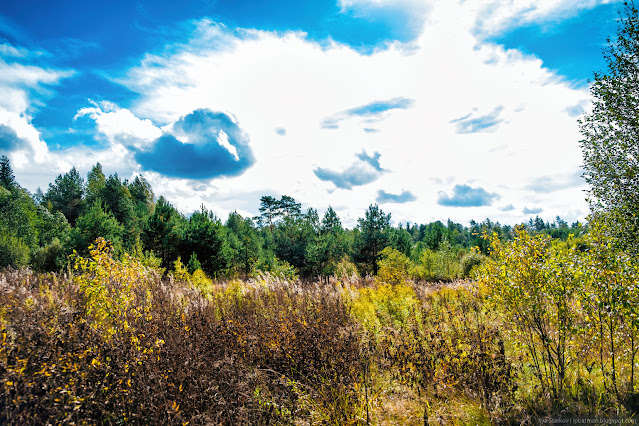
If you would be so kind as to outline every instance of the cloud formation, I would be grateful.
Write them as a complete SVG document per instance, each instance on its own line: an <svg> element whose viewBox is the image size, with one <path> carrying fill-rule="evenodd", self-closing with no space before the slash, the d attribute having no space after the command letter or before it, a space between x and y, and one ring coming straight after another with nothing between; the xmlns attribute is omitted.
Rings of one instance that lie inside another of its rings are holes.
<svg viewBox="0 0 639 426"><path fill-rule="evenodd" d="M467 185L455 185L453 189L453 194L449 195L443 192L439 192L437 204L444 206L453 207L475 207L490 206L494 200L500 198L498 194L488 192L482 188L474 188Z"/></svg>
<svg viewBox="0 0 639 426"><path fill-rule="evenodd" d="M5 43L0 45L0 91L2 95L0 99L0 107L12 112L22 113L34 106L34 99L40 100L51 96L52 94L48 87L59 84L61 80L72 76L74 72L70 70L58 70L40 67L31 63L32 57L36 57L41 53L32 53L26 49L13 46Z"/></svg>
<svg viewBox="0 0 639 426"><path fill-rule="evenodd" d="M538 214L542 212L543 212L543 208L536 207L534 208L530 208L526 207L523 209L523 213L526 214Z"/></svg>
<svg viewBox="0 0 639 426"><path fill-rule="evenodd" d="M338 188L351 190L355 186L361 186L373 182L381 175L387 171L381 167L379 160L381 153L375 152L371 157L364 151L356 156L360 161L354 163L345 170L340 172L322 168L318 168L314 169L314 173L320 180L332 182Z"/></svg>
<svg viewBox="0 0 639 426"><path fill-rule="evenodd" d="M73 119L75 121L82 117L88 117L95 121L98 132L102 134L111 144L119 144L136 149L142 149L153 141L162 136L162 131L157 127L148 119L140 119L127 109L121 108L115 104L107 101L95 102L90 100L91 107L80 108Z"/></svg>
<svg viewBox="0 0 639 426"><path fill-rule="evenodd" d="M459 134L467 134L488 131L494 131L497 125L504 121L498 117L503 109L503 106L498 106L490 113L479 117L475 117L475 111L472 112L463 117L449 121L453 124L456 124L456 132Z"/></svg>
<svg viewBox="0 0 639 426"><path fill-rule="evenodd" d="M158 138L148 148L135 152L135 160L146 170L155 171L167 176L194 179L206 179L225 176L236 176L241 174L252 165L255 161L249 142L248 136L244 133L235 120L226 114L205 109L198 109L177 120L171 127L171 131Z"/></svg>
<svg viewBox="0 0 639 426"><path fill-rule="evenodd" d="M403 191L399 194L389 193L383 190L379 190L377 194L376 202L381 204L382 203L406 203L416 201L417 197L409 191Z"/></svg>
<svg viewBox="0 0 639 426"><path fill-rule="evenodd" d="M5 155L12 151L21 149L22 148L26 148L30 149L29 143L23 139L18 137L18 136L14 129L8 126L0 124L0 153L5 154Z"/></svg>
<svg viewBox="0 0 639 426"><path fill-rule="evenodd" d="M413 203L387 204L395 219L424 222L445 217L464 222L477 213L472 209L448 208L472 203L472 197L453 191L454 182L472 182L476 189L499 187L502 203L480 192L475 197L493 204L481 214L506 224L522 221L521 210L532 197L525 185L548 184L536 178L574 171L581 160L574 115L581 100L588 98L587 90L567 84L559 71L550 70L540 59L490 41L484 37L519 23L554 19L561 26L561 10L576 10L605 0L532 0L527 3L461 0L341 0L347 13L363 13L380 5L400 5L413 14L416 5L429 4L427 21L416 40L377 45L374 51L363 52L336 39L321 40L286 25L272 31L260 26L233 27L233 21L194 20L177 29L169 27L167 43L118 63L134 64L126 70L113 66L109 80L133 93L116 97L98 87L94 96L122 104L129 109L111 110L100 103L85 115L96 120L98 135L92 146L78 148L84 155L63 154L68 165L98 160L104 165L110 158L113 171L141 172L134 158L148 171L154 186L184 211L192 211L203 202L214 207L256 209L260 194L282 190L307 204L320 208L328 204L335 205L346 226L351 226L382 189L404 188L418 199ZM185 129L173 124L199 108L233 112L250 138L250 150L259 161L235 178L218 182L184 181L181 177L230 176L242 169L242 150L233 145L230 131ZM580 190L535 193L535 201L551 218L573 208L575 220L587 208ZM6 46L0 52L10 62L26 63L25 52ZM0 104L17 104L3 88L0 74ZM25 168L41 174L41 165L24 155ZM63 153L58 146L45 164L58 164ZM39 135L28 137L15 127L18 136L36 146ZM222 174L210 173L215 161L223 161ZM32 83L6 83L18 91ZM451 175L451 161L455 162L455 178L436 180ZM107 140L111 146L99 152L95 148ZM366 147L372 155L351 156ZM53 85L40 80L39 87L50 90ZM39 121L25 114L23 124ZM393 173L383 173L379 158L384 156L384 167ZM358 189L354 191L324 191L328 188ZM334 131L320 128L321 124L334 125ZM47 131L41 136L54 146ZM501 207L511 202L517 209ZM197 136L207 134L204 143Z"/></svg>
<svg viewBox="0 0 639 426"><path fill-rule="evenodd" d="M370 124L381 119L386 112L395 109L407 109L414 106L414 100L409 98L401 97L397 97L384 101L376 101L340 112L322 121L321 127L325 129L337 129L342 121L355 117L363 117L367 118L367 123ZM375 129L366 128L365 130L368 132Z"/></svg>

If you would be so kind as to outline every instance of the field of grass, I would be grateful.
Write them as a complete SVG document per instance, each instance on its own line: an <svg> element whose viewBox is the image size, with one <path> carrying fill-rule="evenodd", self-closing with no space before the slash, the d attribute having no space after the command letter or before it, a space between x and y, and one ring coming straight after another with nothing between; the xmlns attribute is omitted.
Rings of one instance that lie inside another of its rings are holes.
<svg viewBox="0 0 639 426"><path fill-rule="evenodd" d="M285 281L266 275L248 281L214 282L184 274L163 275L134 258L113 259L105 244L98 244L87 259L77 258L72 269L60 275L11 270L0 273L0 423L5 424L297 424L521 424L539 424L539 420L553 416L600 416L630 419L637 413L638 403L634 385L634 345L620 333L615 352L603 353L589 335L572 334L566 350L571 361L559 393L540 378L535 362L553 362L532 359L511 321L485 286L469 281L440 284L410 282L387 284L377 278L335 279L321 283ZM614 360L615 383L612 389L611 366Z"/></svg>

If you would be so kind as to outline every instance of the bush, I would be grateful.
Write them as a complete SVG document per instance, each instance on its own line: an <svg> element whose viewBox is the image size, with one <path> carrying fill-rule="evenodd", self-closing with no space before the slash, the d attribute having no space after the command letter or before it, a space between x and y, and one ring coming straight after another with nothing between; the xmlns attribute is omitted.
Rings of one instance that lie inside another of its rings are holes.
<svg viewBox="0 0 639 426"><path fill-rule="evenodd" d="M457 255L450 245L449 241L445 239L437 251L426 249L420 254L418 263L413 272L416 277L423 280L433 282L440 281L449 282L454 280L462 275L462 268Z"/></svg>
<svg viewBox="0 0 639 426"><path fill-rule="evenodd" d="M414 291L411 287L404 284L391 285L391 284L382 283L374 287L364 287L357 290L354 297L351 302L351 307L354 317L358 319L364 326L364 327L375 335L379 333L382 328L387 327L402 329L409 325L409 323L419 317L419 301L416 297Z"/></svg>
<svg viewBox="0 0 639 426"><path fill-rule="evenodd" d="M387 246L381 253L381 258L379 261L379 265L378 276L381 281L391 284L399 284L404 283L409 279L411 270L413 266L411 261L407 256L395 249Z"/></svg>
<svg viewBox="0 0 639 426"><path fill-rule="evenodd" d="M355 280L359 277L357 266L353 263L346 257L344 257L336 264L334 266L333 276L338 279L350 281Z"/></svg>
<svg viewBox="0 0 639 426"><path fill-rule="evenodd" d="M0 269L8 267L19 268L26 267L29 263L30 258L29 253L29 247L20 239L4 232L0 232Z"/></svg>
<svg viewBox="0 0 639 426"><path fill-rule="evenodd" d="M461 273L462 277L466 278L471 277L472 274L485 260L487 258L477 251L473 249L471 252L464 255L461 260L460 264L462 272Z"/></svg>

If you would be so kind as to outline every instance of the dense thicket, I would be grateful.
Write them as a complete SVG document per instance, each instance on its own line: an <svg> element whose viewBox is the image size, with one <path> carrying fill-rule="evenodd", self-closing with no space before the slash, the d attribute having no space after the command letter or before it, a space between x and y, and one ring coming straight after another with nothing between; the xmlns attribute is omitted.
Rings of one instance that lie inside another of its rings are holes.
<svg viewBox="0 0 639 426"><path fill-rule="evenodd" d="M285 194L279 200L269 195L260 198L260 216L251 219L232 212L225 223L204 207L186 217L161 196L157 200L149 183L139 174L131 181L123 180L116 174L106 177L99 162L91 169L85 181L75 168L58 176L45 193L38 191L32 196L16 182L8 157L2 156L0 164L0 268L30 266L39 271L59 270L67 265L67 256L74 251L85 254L89 245L100 236L112 243L117 253L144 252L159 259L161 266L171 270L176 260L200 268L211 277L253 276L259 270L289 276L316 277L333 275L340 265L355 263L360 274L377 274L382 252L386 247L391 247L408 257L418 266L433 261L435 254L451 256L458 261L474 247L478 247L480 253L487 254L487 242L481 235L495 232L504 240L512 239L514 228L487 220L480 223L472 221L468 227L448 220L446 224L439 221L427 224L400 224L396 227L391 226L391 216L376 205L369 206L355 229L344 228L336 212L329 206L321 219L316 209L310 208L303 212L300 203ZM564 239L570 234L581 234L580 223L569 225L558 217L552 225L537 217L524 225L532 232L549 234L553 237ZM429 278L455 278L451 274L432 273Z"/></svg>

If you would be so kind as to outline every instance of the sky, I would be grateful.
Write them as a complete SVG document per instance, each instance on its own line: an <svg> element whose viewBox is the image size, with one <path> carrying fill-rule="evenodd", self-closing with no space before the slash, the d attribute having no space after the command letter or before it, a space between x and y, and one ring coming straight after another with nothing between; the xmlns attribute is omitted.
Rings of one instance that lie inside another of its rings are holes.
<svg viewBox="0 0 639 426"><path fill-rule="evenodd" d="M18 182L33 193L39 186L44 192L57 175L76 167L83 176L99 161L107 175L115 173L125 180L142 174L155 190L186 215L204 205L224 220L232 210L249 217L258 215L260 197L288 195L322 213L331 205L347 227L354 227L369 205L377 203L395 224L453 220L462 224L487 219L513 225L538 215L551 223L557 215L569 222L584 220L589 213L582 170L578 120L590 106L589 84L595 72L607 69L602 54L607 38L615 35L621 2L614 0L197 0L187 2L135 0L89 1L0 0L0 155L8 155Z"/></svg>

